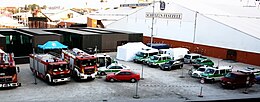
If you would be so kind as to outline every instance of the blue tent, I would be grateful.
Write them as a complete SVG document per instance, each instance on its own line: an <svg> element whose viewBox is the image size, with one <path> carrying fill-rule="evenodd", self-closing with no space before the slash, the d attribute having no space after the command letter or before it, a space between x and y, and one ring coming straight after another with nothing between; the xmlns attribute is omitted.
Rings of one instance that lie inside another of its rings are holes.
<svg viewBox="0 0 260 102"><path fill-rule="evenodd" d="M68 46L66 46L57 41L49 41L47 42L43 45L38 45L38 47L44 50L49 49L59 49L68 48Z"/></svg>

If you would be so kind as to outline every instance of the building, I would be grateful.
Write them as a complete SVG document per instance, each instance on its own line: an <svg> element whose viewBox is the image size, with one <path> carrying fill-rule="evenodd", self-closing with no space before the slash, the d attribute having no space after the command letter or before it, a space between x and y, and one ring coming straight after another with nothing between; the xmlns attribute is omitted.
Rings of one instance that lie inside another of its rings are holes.
<svg viewBox="0 0 260 102"><path fill-rule="evenodd" d="M146 7L140 10L110 24L105 26L105 28L132 31L142 32L144 35L144 43L148 43L152 41L158 43L166 43L174 47L184 47L188 48L192 52L199 53L205 55L223 59L227 59L241 62L260 66L259 59L260 61L260 22L259 3L258 1L250 0L250 2L246 2L243 0L235 0L227 2L226 0L173 0L164 0L166 3L165 10L160 10L160 3L155 1L153 9L153 4ZM154 21L152 19L154 13Z"/></svg>
<svg viewBox="0 0 260 102"><path fill-rule="evenodd" d="M17 60L19 60L19 58L24 58L25 61L28 56L29 54L33 53L33 47L37 53L37 46L45 44L48 41L58 41L66 45L70 48L77 48L85 50L83 49L93 48L97 47L99 52L114 51L116 51L117 47L118 46L124 44L128 42L142 42L143 40L143 34L141 33L122 31L109 29L93 28L86 27L82 28L83 27L80 27L76 28L54 28L30 29L26 28L16 29L0 29L0 46L4 51L9 53L13 52L16 59Z"/></svg>

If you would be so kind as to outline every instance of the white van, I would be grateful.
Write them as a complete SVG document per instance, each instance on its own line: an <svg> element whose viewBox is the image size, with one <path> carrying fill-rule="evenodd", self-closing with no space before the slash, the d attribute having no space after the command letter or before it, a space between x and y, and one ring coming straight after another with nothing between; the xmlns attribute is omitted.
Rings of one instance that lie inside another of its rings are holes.
<svg viewBox="0 0 260 102"><path fill-rule="evenodd" d="M182 59L185 57L183 56L189 53L189 50L186 48L170 48L168 49L160 49L159 52L161 54L167 54L171 56L173 60L177 60Z"/></svg>
<svg viewBox="0 0 260 102"><path fill-rule="evenodd" d="M195 53L191 54L186 54L184 57L184 63L190 63L188 64L194 63L197 58L201 58L203 56L199 54L193 54Z"/></svg>

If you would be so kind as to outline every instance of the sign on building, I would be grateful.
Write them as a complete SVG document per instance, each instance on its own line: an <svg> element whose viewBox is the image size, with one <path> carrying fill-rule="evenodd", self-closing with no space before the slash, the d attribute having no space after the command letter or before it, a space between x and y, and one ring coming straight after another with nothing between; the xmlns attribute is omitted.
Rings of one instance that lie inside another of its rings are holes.
<svg viewBox="0 0 260 102"><path fill-rule="evenodd" d="M182 14L180 13L154 13L154 18L170 19L182 19ZM152 18L153 17L153 13L151 12L146 12L146 13L145 17L148 18Z"/></svg>
<svg viewBox="0 0 260 102"><path fill-rule="evenodd" d="M120 4L120 7L134 7L143 6L147 6L151 4L152 3L140 3L136 4Z"/></svg>

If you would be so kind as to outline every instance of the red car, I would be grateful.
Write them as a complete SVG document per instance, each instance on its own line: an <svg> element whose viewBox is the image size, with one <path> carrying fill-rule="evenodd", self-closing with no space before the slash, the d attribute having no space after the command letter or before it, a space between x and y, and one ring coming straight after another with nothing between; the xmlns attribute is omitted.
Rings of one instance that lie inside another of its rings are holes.
<svg viewBox="0 0 260 102"><path fill-rule="evenodd" d="M115 81L129 81L133 83L140 80L140 74L132 71L130 70L121 70L121 71L114 73L113 73L106 75L106 81L114 82Z"/></svg>

